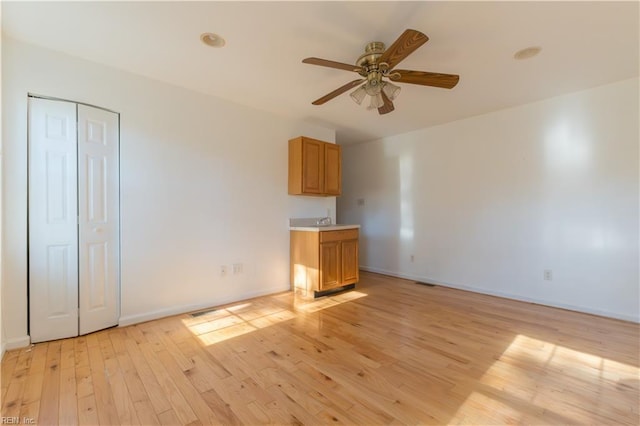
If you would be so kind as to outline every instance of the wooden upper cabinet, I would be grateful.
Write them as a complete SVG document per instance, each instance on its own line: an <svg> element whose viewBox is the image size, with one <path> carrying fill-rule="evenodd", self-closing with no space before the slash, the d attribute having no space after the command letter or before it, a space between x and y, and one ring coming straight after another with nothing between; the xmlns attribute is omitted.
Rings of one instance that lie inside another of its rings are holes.
<svg viewBox="0 0 640 426"><path fill-rule="evenodd" d="M302 193L322 194L324 189L324 183L323 181L325 176L324 171L325 158L324 151L324 143L311 139L303 140L302 147Z"/></svg>
<svg viewBox="0 0 640 426"><path fill-rule="evenodd" d="M289 141L289 175L288 194L295 195L336 196L341 194L341 146L302 136Z"/></svg>
<svg viewBox="0 0 640 426"><path fill-rule="evenodd" d="M339 145L331 144L325 144L324 175L324 183L325 193L331 195L341 195L341 148Z"/></svg>

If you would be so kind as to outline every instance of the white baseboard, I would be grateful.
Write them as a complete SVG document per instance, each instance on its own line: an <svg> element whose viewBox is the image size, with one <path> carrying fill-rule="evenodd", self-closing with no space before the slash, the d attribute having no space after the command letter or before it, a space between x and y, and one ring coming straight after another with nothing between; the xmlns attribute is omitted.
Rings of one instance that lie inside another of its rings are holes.
<svg viewBox="0 0 640 426"><path fill-rule="evenodd" d="M21 348L29 346L31 342L29 335L16 338L7 339L4 343L2 350L3 355L5 351Z"/></svg>
<svg viewBox="0 0 640 426"><path fill-rule="evenodd" d="M122 327L166 317L223 305L253 298L290 290L290 286L276 288L266 289L258 291L244 293L234 297L212 300L195 304L173 306L149 312L120 317L119 324Z"/></svg>
<svg viewBox="0 0 640 426"><path fill-rule="evenodd" d="M595 315L637 323L640 323L640 317L636 317L629 315L612 312L586 307L560 303L553 301L528 297L514 294L490 290L464 285L443 282L426 277L417 276L361 265L360 270L406 279L435 284L440 286L452 288L505 298L532 303Z"/></svg>

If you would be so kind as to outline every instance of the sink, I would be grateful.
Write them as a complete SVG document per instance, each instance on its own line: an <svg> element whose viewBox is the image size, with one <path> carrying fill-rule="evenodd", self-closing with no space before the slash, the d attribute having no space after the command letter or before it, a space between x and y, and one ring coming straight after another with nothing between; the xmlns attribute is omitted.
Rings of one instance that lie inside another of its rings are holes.
<svg viewBox="0 0 640 426"><path fill-rule="evenodd" d="M321 231L342 230L356 228L360 228L360 225L349 225L330 223L317 223L324 218L316 217L314 218L308 218L290 219L290 225L289 229L295 231L306 231L317 232Z"/></svg>
<svg viewBox="0 0 640 426"><path fill-rule="evenodd" d="M313 231L317 232L323 230L343 230L347 229L360 228L360 225L352 225L330 224L324 225L318 225L298 226L294 226L290 227L290 230L309 231Z"/></svg>

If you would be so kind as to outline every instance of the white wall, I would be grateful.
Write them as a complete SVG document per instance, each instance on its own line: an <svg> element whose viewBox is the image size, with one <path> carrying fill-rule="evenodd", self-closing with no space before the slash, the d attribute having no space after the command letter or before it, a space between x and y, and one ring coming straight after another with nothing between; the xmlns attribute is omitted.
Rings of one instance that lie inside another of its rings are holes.
<svg viewBox="0 0 640 426"><path fill-rule="evenodd" d="M343 196L338 199L338 221L362 223L361 264L365 269L492 294L500 295L640 322L639 267L639 135L638 78L572 94L367 143L343 147ZM552 281L543 280L544 269L552 269Z"/></svg>
<svg viewBox="0 0 640 426"><path fill-rule="evenodd" d="M27 344L27 193L27 92L95 104L121 113L121 200L122 234L121 325L165 315L289 289L289 244L288 221L289 217L324 216L329 208L335 214L335 198L292 197L287 195L287 140L302 134L333 142L335 131L284 118L61 54L3 38L2 61L4 163L3 172L3 262L3 308L8 348ZM244 274L220 278L219 267L243 262Z"/></svg>
<svg viewBox="0 0 640 426"><path fill-rule="evenodd" d="M4 355L6 342L3 317L2 312L2 290L3 286L2 271L2 231L3 227L2 216L2 198L0 195L0 362ZM3 156L2 155L2 137L0 137L0 194L3 186L2 171ZM1 70L2 58L1 54L2 50L1 46L2 36L0 33L0 68ZM0 135L2 135L2 120L0 120ZM0 100L2 97L2 86L0 83ZM1 6L0 8L0 20L1 18Z"/></svg>

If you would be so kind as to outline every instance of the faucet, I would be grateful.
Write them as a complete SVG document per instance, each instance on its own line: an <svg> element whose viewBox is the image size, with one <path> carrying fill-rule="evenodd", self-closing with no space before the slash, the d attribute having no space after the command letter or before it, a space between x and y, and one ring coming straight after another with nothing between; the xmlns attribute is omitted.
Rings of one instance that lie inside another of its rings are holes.
<svg viewBox="0 0 640 426"><path fill-rule="evenodd" d="M324 217L317 220L316 223L318 226L329 225L331 225L331 217Z"/></svg>

